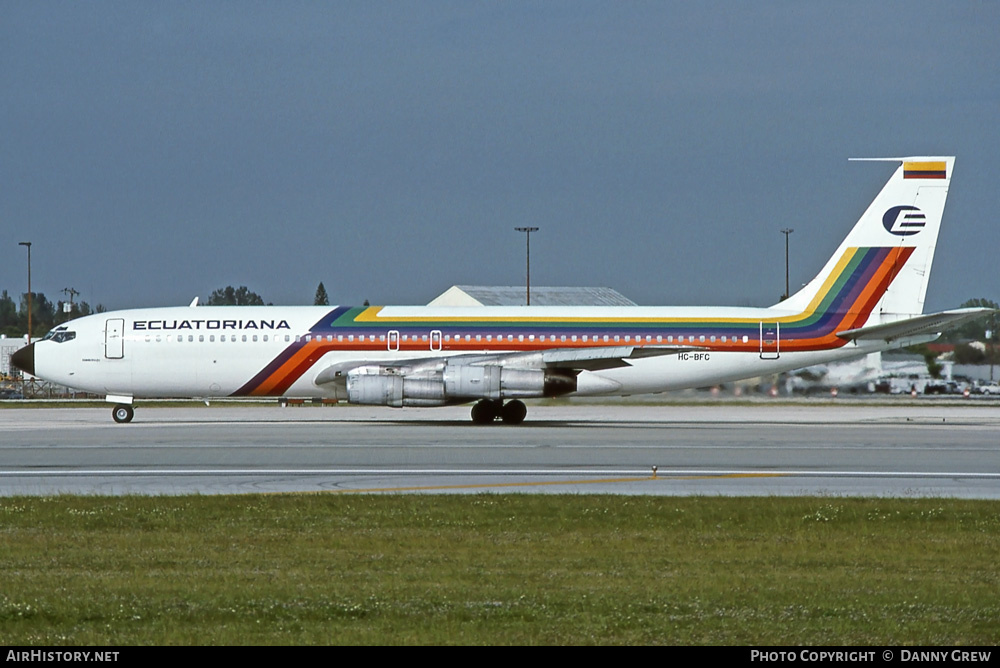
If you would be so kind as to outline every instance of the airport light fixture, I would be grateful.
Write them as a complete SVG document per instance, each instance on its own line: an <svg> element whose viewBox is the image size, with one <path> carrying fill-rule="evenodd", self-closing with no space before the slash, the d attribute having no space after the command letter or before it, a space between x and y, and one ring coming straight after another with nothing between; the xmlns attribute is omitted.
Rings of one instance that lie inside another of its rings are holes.
<svg viewBox="0 0 1000 668"><path fill-rule="evenodd" d="M530 234L539 230L539 227L515 227L514 229L519 232L524 232L526 235L526 302L530 307Z"/></svg>
<svg viewBox="0 0 1000 668"><path fill-rule="evenodd" d="M19 245L27 247L27 259L28 281L28 344L31 345L32 327L32 299L31 276L31 242L19 242Z"/></svg>

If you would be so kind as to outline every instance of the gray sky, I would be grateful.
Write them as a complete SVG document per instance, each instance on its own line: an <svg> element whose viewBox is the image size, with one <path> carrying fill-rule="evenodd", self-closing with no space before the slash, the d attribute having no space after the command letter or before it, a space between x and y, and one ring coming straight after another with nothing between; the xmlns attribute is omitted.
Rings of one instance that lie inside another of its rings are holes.
<svg viewBox="0 0 1000 668"><path fill-rule="evenodd" d="M796 229L791 236L793 288L814 276L890 174L891 164L846 162L849 157L933 154L958 156L926 308L950 308L971 297L999 298L1000 201L1000 4L993 2L451 2L0 2L0 290L26 291L25 241L32 241L33 287L55 301L71 286L88 302L118 308L185 304L224 285L246 285L274 304L310 303L321 280L335 303L425 303L453 284L524 284L524 224L542 228L532 236L532 283L613 287L641 304L770 305L784 289L784 226Z"/></svg>

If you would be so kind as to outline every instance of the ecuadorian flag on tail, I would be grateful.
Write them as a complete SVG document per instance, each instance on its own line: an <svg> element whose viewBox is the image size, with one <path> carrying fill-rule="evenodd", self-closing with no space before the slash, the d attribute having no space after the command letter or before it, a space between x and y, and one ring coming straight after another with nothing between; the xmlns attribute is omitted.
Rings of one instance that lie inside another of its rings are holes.
<svg viewBox="0 0 1000 668"><path fill-rule="evenodd" d="M933 161L915 162L903 162L904 173L903 179L946 179L946 163L943 161Z"/></svg>

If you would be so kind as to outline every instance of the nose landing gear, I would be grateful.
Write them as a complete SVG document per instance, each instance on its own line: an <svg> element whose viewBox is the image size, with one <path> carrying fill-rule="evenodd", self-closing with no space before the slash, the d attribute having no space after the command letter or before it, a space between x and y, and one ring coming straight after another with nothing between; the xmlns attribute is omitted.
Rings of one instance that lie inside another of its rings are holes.
<svg viewBox="0 0 1000 668"><path fill-rule="evenodd" d="M131 405L123 404L119 404L114 406L112 413L113 418L116 423L127 423L131 422L134 416L134 410Z"/></svg>

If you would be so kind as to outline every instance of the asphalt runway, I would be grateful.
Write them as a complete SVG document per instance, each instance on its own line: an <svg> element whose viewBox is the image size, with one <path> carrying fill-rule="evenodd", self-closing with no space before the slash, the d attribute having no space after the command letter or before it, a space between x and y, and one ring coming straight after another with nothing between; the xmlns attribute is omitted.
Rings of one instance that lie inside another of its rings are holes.
<svg viewBox="0 0 1000 668"><path fill-rule="evenodd" d="M0 496L73 494L212 494L307 491L337 493L596 493L675 495L785 495L1000 498L1000 407L994 401L947 405L818 405L754 405L706 404L664 406L616 404L533 405L523 426L473 426L467 408L399 409L346 406L321 407L229 406L166 408L140 405L132 424L114 424L108 408L17 408L0 410Z"/></svg>

